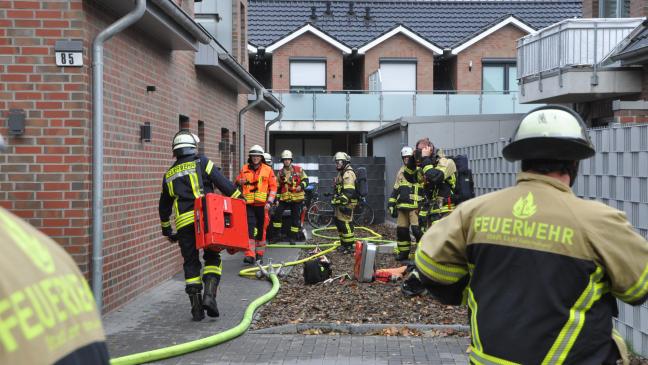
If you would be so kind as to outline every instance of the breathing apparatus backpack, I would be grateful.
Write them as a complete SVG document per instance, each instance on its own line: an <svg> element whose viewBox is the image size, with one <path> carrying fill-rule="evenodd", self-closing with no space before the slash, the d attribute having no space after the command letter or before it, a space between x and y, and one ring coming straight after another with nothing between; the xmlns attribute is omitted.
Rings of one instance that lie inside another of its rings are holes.
<svg viewBox="0 0 648 365"><path fill-rule="evenodd" d="M332 273L331 263L324 255L315 259L305 262L303 269L304 283L308 285L311 284L315 284L323 281L331 277Z"/></svg>
<svg viewBox="0 0 648 365"><path fill-rule="evenodd" d="M456 180L455 187L453 191L453 201L455 205L475 197L475 193L473 175L468 163L468 159L466 155L457 155L447 157L454 161L456 166Z"/></svg>
<svg viewBox="0 0 648 365"><path fill-rule="evenodd" d="M354 170L356 175L355 186L356 191L359 197L367 197L368 193L367 172L365 167L360 167Z"/></svg>

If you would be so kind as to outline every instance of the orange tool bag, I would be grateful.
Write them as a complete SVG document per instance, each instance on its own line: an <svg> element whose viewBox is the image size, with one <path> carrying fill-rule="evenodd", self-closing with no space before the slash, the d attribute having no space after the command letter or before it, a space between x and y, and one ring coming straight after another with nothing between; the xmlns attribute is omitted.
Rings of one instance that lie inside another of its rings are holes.
<svg viewBox="0 0 648 365"><path fill-rule="evenodd" d="M246 205L244 200L236 199L213 193L209 193L204 196L200 197L195 200L194 208L196 244L196 249L207 249L217 251L226 250L231 254L249 249Z"/></svg>

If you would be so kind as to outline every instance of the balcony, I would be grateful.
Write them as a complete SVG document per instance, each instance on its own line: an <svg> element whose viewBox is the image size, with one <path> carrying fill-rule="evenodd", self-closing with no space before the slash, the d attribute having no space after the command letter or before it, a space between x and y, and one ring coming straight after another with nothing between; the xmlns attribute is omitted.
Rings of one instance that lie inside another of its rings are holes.
<svg viewBox="0 0 648 365"><path fill-rule="evenodd" d="M517 61L520 98L521 103L553 102L566 103L581 102L614 97L641 92L641 70L623 67L610 62L609 56L642 21L642 18L621 18L619 19L569 19L552 25L518 40L518 52Z"/></svg>
<svg viewBox="0 0 648 365"><path fill-rule="evenodd" d="M347 91L326 93L318 92L291 92L273 90L273 94L285 105L282 121L273 125L270 131L312 131L316 129L320 131L369 131L401 117L418 116L467 115L524 113L539 105L520 104L516 92L463 92L453 91L415 92L389 92ZM272 120L277 113L266 112L266 120Z"/></svg>

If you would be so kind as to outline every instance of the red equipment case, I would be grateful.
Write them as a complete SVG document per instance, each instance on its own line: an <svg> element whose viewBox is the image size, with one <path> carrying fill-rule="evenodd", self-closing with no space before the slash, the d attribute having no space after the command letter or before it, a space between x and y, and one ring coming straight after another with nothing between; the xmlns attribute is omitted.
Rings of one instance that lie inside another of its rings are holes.
<svg viewBox="0 0 648 365"><path fill-rule="evenodd" d="M196 249L208 249L216 251L226 250L230 253L247 250L249 248L246 206L245 202L239 199L235 199L217 194L209 193L204 196L196 199L194 208L195 218Z"/></svg>

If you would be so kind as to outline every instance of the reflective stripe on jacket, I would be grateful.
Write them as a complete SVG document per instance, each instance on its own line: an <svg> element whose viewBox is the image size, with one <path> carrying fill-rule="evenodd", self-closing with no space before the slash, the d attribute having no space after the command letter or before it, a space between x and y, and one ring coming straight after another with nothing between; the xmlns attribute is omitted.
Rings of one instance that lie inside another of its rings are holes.
<svg viewBox="0 0 648 365"><path fill-rule="evenodd" d="M403 165L397 174L397 175L389 202L390 204L395 205L397 209L406 210L414 210L419 209L423 196L422 186L418 181L419 169L412 170Z"/></svg>
<svg viewBox="0 0 648 365"><path fill-rule="evenodd" d="M236 179L236 183L242 188L242 193L247 205L264 205L268 202L274 202L277 189L277 182L273 171L271 167L263 163L258 166L256 170L252 169L248 163L242 169Z"/></svg>
<svg viewBox="0 0 648 365"><path fill-rule="evenodd" d="M299 166L291 164L287 171L284 167L279 171L278 178L278 197L279 201L290 202L303 202L305 195L305 189L308 185L308 177L302 168ZM297 187L300 187L300 191L297 191Z"/></svg>

